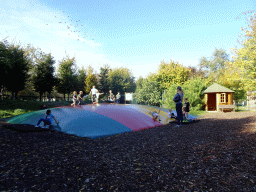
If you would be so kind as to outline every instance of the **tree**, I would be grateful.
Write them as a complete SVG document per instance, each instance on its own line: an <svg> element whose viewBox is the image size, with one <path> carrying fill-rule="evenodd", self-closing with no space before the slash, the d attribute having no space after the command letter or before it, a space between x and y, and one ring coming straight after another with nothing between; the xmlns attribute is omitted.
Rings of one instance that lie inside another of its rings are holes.
<svg viewBox="0 0 256 192"><path fill-rule="evenodd" d="M16 45L9 45L6 54L6 60L8 68L7 73L8 77L5 81L5 85L8 90L12 92L12 99L14 100L18 92L24 89L25 85L26 82L29 76L28 72L29 70L29 63L26 57L25 52L19 45L15 46ZM11 76L14 79L10 79Z"/></svg>
<svg viewBox="0 0 256 192"><path fill-rule="evenodd" d="M224 72L222 74L219 78L217 82L218 83L234 91L233 98L235 100L242 100L246 99L245 96L246 92L244 88L244 83L242 80L240 73L241 73L240 69L236 66L234 62L227 62L225 68Z"/></svg>
<svg viewBox="0 0 256 192"><path fill-rule="evenodd" d="M256 15L252 14L248 20L248 28L244 29L244 40L242 44L242 46L239 50L235 50L235 55L234 64L239 70L239 76L243 83L245 91L249 91L256 90L256 80L255 82L256 76Z"/></svg>
<svg viewBox="0 0 256 192"><path fill-rule="evenodd" d="M83 68L79 70L78 73L79 73L77 79L78 84L77 87L78 90L81 91L85 92L86 88L85 79L86 81L86 70Z"/></svg>
<svg viewBox="0 0 256 192"><path fill-rule="evenodd" d="M136 89L135 96L137 102L147 104L154 106L160 106L161 98L162 97L161 92L159 85L156 81L152 81L149 79L142 79L142 78L139 80L140 84Z"/></svg>
<svg viewBox="0 0 256 192"><path fill-rule="evenodd" d="M86 92L87 94L90 93L91 90L93 86L96 86L96 88L98 87L98 83L97 81L96 74L94 72L94 68L93 70L92 66L89 66L87 70L87 76L85 81L86 87Z"/></svg>
<svg viewBox="0 0 256 192"><path fill-rule="evenodd" d="M122 94L125 92L134 92L136 88L135 79L135 78L132 74L129 69L120 67L122 68L116 68L110 71L108 79L109 79L110 88L114 94L118 94L116 93L119 92Z"/></svg>
<svg viewBox="0 0 256 192"><path fill-rule="evenodd" d="M190 103L191 107L197 110L203 109L202 108L205 102L204 99L204 95L203 91L207 88L207 80L203 79L200 77L198 78L189 80L182 85L182 88L184 92L184 97L182 98L188 98L188 102ZM177 84L174 84L170 86L169 89L164 92L163 99L161 103L162 104L164 108L168 108L175 109L175 103L173 100L174 96L177 92Z"/></svg>
<svg viewBox="0 0 256 192"><path fill-rule="evenodd" d="M162 90L162 91L169 88L172 84L179 84L181 85L188 79L189 75L190 69L184 67L180 64L171 60L169 63L165 63L164 61L161 61L161 63L159 66L158 72L155 74L151 74L148 78L154 81L157 81L160 86Z"/></svg>
<svg viewBox="0 0 256 192"><path fill-rule="evenodd" d="M33 81L34 85L36 91L39 92L40 97L40 101L41 101L41 97L43 93L48 92L49 94L49 100L50 98L50 94L53 89L53 87L55 84L54 70L54 66L53 66L55 62L51 54L46 54L48 55L43 55L41 59L37 61L37 63L35 66L35 73L33 77Z"/></svg>
<svg viewBox="0 0 256 192"><path fill-rule="evenodd" d="M111 68L107 65L104 65L106 66L100 68L99 81L99 88L100 92L104 92L102 93L107 94L110 89L109 86L110 88L108 80L110 69Z"/></svg>
<svg viewBox="0 0 256 192"><path fill-rule="evenodd" d="M202 79L205 75L205 73L201 68L197 69L197 67L189 66L188 68L190 72L189 73L188 80L194 79L200 77L202 77Z"/></svg>
<svg viewBox="0 0 256 192"><path fill-rule="evenodd" d="M225 64L228 60L229 62L229 56L224 49L218 49L216 47L211 57L209 58L205 57L201 57L200 60L199 65L201 70L205 71L205 72L207 76L211 76L215 79L222 75L221 74L225 68Z"/></svg>
<svg viewBox="0 0 256 192"><path fill-rule="evenodd" d="M65 100L65 95L67 92L68 96L68 101L69 99L69 95L74 89L77 82L76 76L77 74L77 68L75 62L75 58L69 58L69 56L66 56L59 64L59 66L57 76L58 77L57 84L57 91L64 94L64 98Z"/></svg>
<svg viewBox="0 0 256 192"><path fill-rule="evenodd" d="M144 79L143 77L139 77L139 78L136 82L136 90L141 89L143 85Z"/></svg>
<svg viewBox="0 0 256 192"><path fill-rule="evenodd" d="M8 64L7 59L8 43L7 41L3 41L1 42L0 43L0 84L1 92L2 94L2 90L5 85L8 78L8 72L10 68L10 66Z"/></svg>

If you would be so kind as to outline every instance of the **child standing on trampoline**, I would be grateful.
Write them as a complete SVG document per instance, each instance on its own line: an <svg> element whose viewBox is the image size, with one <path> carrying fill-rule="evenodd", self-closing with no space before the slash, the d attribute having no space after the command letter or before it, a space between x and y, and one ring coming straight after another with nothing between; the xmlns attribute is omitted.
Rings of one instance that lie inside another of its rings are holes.
<svg viewBox="0 0 256 192"><path fill-rule="evenodd" d="M46 118L42 118L40 119L35 127L39 127L39 126L42 121L44 122L44 126L49 125L49 129L53 129L53 128L52 124L53 120L54 119L58 126L58 122L55 117L51 114L51 110L47 110L46 113Z"/></svg>

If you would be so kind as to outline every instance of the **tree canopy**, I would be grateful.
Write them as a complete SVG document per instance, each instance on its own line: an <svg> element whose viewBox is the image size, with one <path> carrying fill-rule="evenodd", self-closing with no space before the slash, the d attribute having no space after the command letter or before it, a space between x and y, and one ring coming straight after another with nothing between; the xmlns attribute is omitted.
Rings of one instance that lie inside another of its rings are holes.
<svg viewBox="0 0 256 192"><path fill-rule="evenodd" d="M35 69L33 79L34 86L36 91L40 93L40 100L41 102L41 97L43 93L47 92L50 94L53 89L54 85L55 87L56 80L54 76L54 66L55 61L51 55L52 54L46 54L48 55L43 55L41 59L39 60L35 66Z"/></svg>
<svg viewBox="0 0 256 192"><path fill-rule="evenodd" d="M75 88L77 77L77 68L75 62L75 58L69 58L67 55L65 59L64 57L62 60L59 64L57 75L58 79L57 80L57 89L59 92L64 94L64 99L65 97L65 93L70 94Z"/></svg>
<svg viewBox="0 0 256 192"><path fill-rule="evenodd" d="M18 45L9 45L6 51L5 58L7 70L6 69L7 75L4 85L9 91L12 91L12 99L15 99L15 95L20 91L24 89L25 85L26 82L29 77L28 70L29 72L29 63L26 57L24 49L22 48Z"/></svg>
<svg viewBox="0 0 256 192"><path fill-rule="evenodd" d="M134 92L136 88L135 79L129 69L125 68L116 68L114 69L109 71L109 78L108 76L109 83L109 87L115 95L118 91L119 92L122 94L125 92Z"/></svg>

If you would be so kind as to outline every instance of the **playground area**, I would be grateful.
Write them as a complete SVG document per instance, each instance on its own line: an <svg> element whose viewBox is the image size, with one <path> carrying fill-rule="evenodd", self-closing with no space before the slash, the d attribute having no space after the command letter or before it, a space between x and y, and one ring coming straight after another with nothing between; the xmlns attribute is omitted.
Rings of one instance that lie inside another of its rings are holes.
<svg viewBox="0 0 256 192"><path fill-rule="evenodd" d="M161 108L144 105L126 104L121 105L111 104L99 104L95 105L89 104L91 105L84 105L72 107L68 106L65 106L53 108L50 109L52 113L56 118L60 122L57 130L65 133L72 134L83 137L87 137L95 139L127 132L136 131L161 126L167 124L171 121L175 120L168 118L168 109ZM6 121L15 125L17 128L22 126L24 130L32 125L36 125L39 119L45 117L46 109L37 111L16 116L9 119ZM154 119L152 116L153 111L159 114L158 118ZM196 119L196 117L192 115L188 115L192 119ZM176 115L176 111L172 112Z"/></svg>
<svg viewBox="0 0 256 192"><path fill-rule="evenodd" d="M0 152L2 157L0 161L2 172L1 170L0 191L36 191L40 190L46 191L149 191L255 191L255 173L255 150L256 146L255 137L256 121L255 112L240 112L238 113L207 113L201 117L198 123L184 125L180 128L175 128L173 123L137 131L132 131L96 139L81 137L61 132L38 131L24 132L6 128L10 124L2 121L0 125Z"/></svg>

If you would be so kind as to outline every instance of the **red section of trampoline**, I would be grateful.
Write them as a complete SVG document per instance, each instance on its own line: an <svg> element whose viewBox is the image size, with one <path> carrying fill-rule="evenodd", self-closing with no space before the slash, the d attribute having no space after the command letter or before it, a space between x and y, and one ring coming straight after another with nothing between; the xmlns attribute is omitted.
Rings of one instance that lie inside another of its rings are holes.
<svg viewBox="0 0 256 192"><path fill-rule="evenodd" d="M150 128L158 126L159 126L163 125L157 121L155 121L150 117L135 109L126 107L125 105L102 104L100 105L95 107L91 105L86 105L82 107L85 110L89 110L108 117L124 125L134 131L138 131L138 130Z"/></svg>

